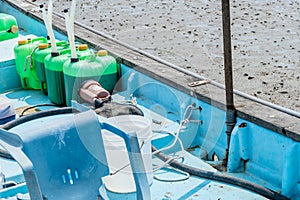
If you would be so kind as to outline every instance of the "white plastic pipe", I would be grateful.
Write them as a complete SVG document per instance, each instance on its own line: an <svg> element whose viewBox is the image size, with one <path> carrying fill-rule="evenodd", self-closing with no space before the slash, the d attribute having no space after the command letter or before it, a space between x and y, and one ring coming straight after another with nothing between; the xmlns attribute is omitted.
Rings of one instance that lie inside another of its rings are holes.
<svg viewBox="0 0 300 200"><path fill-rule="evenodd" d="M47 33L50 39L52 50L52 52L58 52L57 50L56 41L55 43L55 38L52 27L52 17L53 5L52 0L49 0L48 12L48 14L43 6L42 10L42 14L44 19L44 21L47 31Z"/></svg>
<svg viewBox="0 0 300 200"><path fill-rule="evenodd" d="M66 11L65 16L65 20L67 32L69 42L71 51L71 58L75 58L76 60L77 56L76 52L75 41L74 32L72 27L74 26L74 22L72 25L71 20L69 15Z"/></svg>
<svg viewBox="0 0 300 200"><path fill-rule="evenodd" d="M69 16L67 12L65 14L65 22L67 34L69 42L70 44L71 35L71 31L69 27Z"/></svg>
<svg viewBox="0 0 300 200"><path fill-rule="evenodd" d="M52 52L56 53L58 52L55 40L55 38L52 26L52 16L53 8L53 4L52 0L49 0L48 11L48 20L49 26L48 24L50 31L49 29L49 34L52 50Z"/></svg>
<svg viewBox="0 0 300 200"><path fill-rule="evenodd" d="M71 47L71 54L72 58L77 58L76 50L75 45L74 27L75 15L76 4L76 0L73 0L71 4L70 17L70 29L71 33L72 43L70 43Z"/></svg>
<svg viewBox="0 0 300 200"><path fill-rule="evenodd" d="M52 25L52 19L53 5L53 1L51 0L49 0L48 7L48 15L49 19L48 17L49 21L49 23L50 21Z"/></svg>
<svg viewBox="0 0 300 200"><path fill-rule="evenodd" d="M73 26L72 27L74 26L75 14L76 4L76 0L73 0L71 4L70 15L71 22Z"/></svg>
<svg viewBox="0 0 300 200"><path fill-rule="evenodd" d="M46 27L47 33L47 34L50 38L50 35L49 30L50 30L48 26L50 26L48 24L47 15L45 9L45 7L42 7L42 13L44 22Z"/></svg>

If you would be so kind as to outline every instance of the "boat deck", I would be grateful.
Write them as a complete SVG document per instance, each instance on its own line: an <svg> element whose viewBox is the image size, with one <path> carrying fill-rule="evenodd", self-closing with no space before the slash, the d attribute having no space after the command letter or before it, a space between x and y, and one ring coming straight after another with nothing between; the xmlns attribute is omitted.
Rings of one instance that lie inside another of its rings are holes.
<svg viewBox="0 0 300 200"><path fill-rule="evenodd" d="M186 176L170 168L162 168L161 170L154 172L154 176L162 179L171 180L169 181L161 181L154 178L151 187L150 185L152 199L200 199L265 199L265 198L253 193L234 186L205 179L192 176L186 180L178 181L173 181L176 180L185 179ZM0 95L0 97L6 98L13 102L15 110L21 110L28 107L41 104L51 103L45 95L41 91L27 90L17 90L6 93ZM6 159L0 158L0 166L2 166L2 172L5 176L7 182L14 182L21 185L16 185L15 188L10 188L5 191L5 189L0 192L0 199L5 199L6 197L14 192L19 193L26 191L26 187L21 183L25 181L21 170L17 163ZM185 152L185 156L182 162L191 166L197 167L204 170L213 171L217 171L215 169L200 159L188 152ZM146 108L149 106L138 105L148 116L154 116L155 120L166 121L170 124L174 123L173 126L168 126L163 131L167 132L172 131L176 128L177 122L173 122L171 120L158 115ZM136 199L135 193L125 194L116 193L107 191L109 199ZM160 140L164 140L164 137L156 134L153 139L153 143L159 144ZM116 94L116 99L121 99L120 95ZM154 159L153 162L159 164L158 159ZM42 107L39 109L50 109L51 107L46 108ZM103 120L102 116L99 120Z"/></svg>

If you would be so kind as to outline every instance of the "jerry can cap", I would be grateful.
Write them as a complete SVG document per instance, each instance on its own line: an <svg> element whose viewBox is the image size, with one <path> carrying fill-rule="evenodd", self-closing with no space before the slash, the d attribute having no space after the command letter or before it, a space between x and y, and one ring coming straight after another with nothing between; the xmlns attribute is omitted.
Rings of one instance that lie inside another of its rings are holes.
<svg viewBox="0 0 300 200"><path fill-rule="evenodd" d="M78 46L78 48L80 51L85 50L89 49L88 48L88 45L86 44L82 44Z"/></svg>
<svg viewBox="0 0 300 200"><path fill-rule="evenodd" d="M15 34L16 33L18 32L18 26L14 25L13 24L10 28L10 31Z"/></svg>
<svg viewBox="0 0 300 200"><path fill-rule="evenodd" d="M45 43L40 43L39 45L38 43L38 48L41 49L45 49L49 47L49 45Z"/></svg>
<svg viewBox="0 0 300 200"><path fill-rule="evenodd" d="M27 44L27 40L25 39L21 40L18 40L18 44L21 45Z"/></svg>
<svg viewBox="0 0 300 200"><path fill-rule="evenodd" d="M107 56L108 54L109 53L105 50L100 50L97 52L97 56Z"/></svg>

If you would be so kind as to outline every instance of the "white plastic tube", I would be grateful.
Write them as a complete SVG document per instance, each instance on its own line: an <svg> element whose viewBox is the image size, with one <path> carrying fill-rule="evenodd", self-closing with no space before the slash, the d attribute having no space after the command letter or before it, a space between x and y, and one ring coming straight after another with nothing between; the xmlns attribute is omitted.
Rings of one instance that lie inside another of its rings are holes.
<svg viewBox="0 0 300 200"><path fill-rule="evenodd" d="M75 14L76 4L76 0L73 0L71 4L70 15L69 15L67 11L65 14L65 20L67 32L69 42L71 51L71 58L76 59L77 57L75 43L74 28Z"/></svg>
<svg viewBox="0 0 300 200"><path fill-rule="evenodd" d="M48 17L49 22L51 22L50 24L52 25L52 19L53 5L53 1L51 0L49 0L48 7L48 15L49 19Z"/></svg>
<svg viewBox="0 0 300 200"><path fill-rule="evenodd" d="M69 27L70 27L69 16L67 12L65 14L65 22L67 33L68 39L70 44L71 36L71 31Z"/></svg>
<svg viewBox="0 0 300 200"><path fill-rule="evenodd" d="M70 17L71 21L69 21L73 24L71 25L74 25L75 17L76 2L76 0L73 0L71 4L70 15Z"/></svg>
<svg viewBox="0 0 300 200"><path fill-rule="evenodd" d="M47 34L50 38L50 33L49 32L50 30L48 26L49 26L48 23L47 16L44 6L42 9L42 13L43 17L47 32Z"/></svg>
<svg viewBox="0 0 300 200"><path fill-rule="evenodd" d="M52 52L58 52L57 50L56 41L55 43L55 38L52 27L52 17L53 5L52 0L49 0L48 12L48 14L43 6L42 10L42 14L44 19L44 21L47 31L47 33L50 38L51 45L52 49Z"/></svg>
<svg viewBox="0 0 300 200"><path fill-rule="evenodd" d="M48 19L49 33L48 31L49 35L52 49L52 52L56 53L58 52L55 40L55 38L52 26L52 16L53 8L53 4L52 0L49 0L48 11L48 16L47 21Z"/></svg>
<svg viewBox="0 0 300 200"><path fill-rule="evenodd" d="M72 27L74 26L74 21L72 24L70 17L68 13L66 11L65 16L65 20L67 32L69 42L71 51L71 58L75 58L76 60L77 56L76 52L75 41L74 32Z"/></svg>

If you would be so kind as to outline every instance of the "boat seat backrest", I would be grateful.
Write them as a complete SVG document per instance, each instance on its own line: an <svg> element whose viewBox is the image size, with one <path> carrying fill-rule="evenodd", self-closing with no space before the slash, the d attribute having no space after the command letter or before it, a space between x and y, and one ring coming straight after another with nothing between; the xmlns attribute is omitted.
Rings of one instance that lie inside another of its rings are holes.
<svg viewBox="0 0 300 200"><path fill-rule="evenodd" d="M85 113L80 113L46 118L32 121L25 126L16 128L13 132L17 133L22 139L23 143L22 150L32 162L42 194L50 200L67 199L97 199L99 192L99 188L102 184L101 177L108 175L108 168L102 138L100 133L101 129L95 116L90 116Z"/></svg>
<svg viewBox="0 0 300 200"><path fill-rule="evenodd" d="M102 183L102 177L108 175L108 168L104 146L101 134L101 129L107 130L121 137L125 142L132 170L136 188L136 199L151 199L151 195L146 173L139 145L138 139L135 133L128 134L117 128L105 122L100 123L94 111L89 110L78 114L68 114L51 116L23 122L8 131L0 128L0 144L18 163L22 168L29 194L32 200L92 200L99 199L99 194L101 199L108 199L108 197ZM42 113L37 116L42 116L46 113Z"/></svg>

